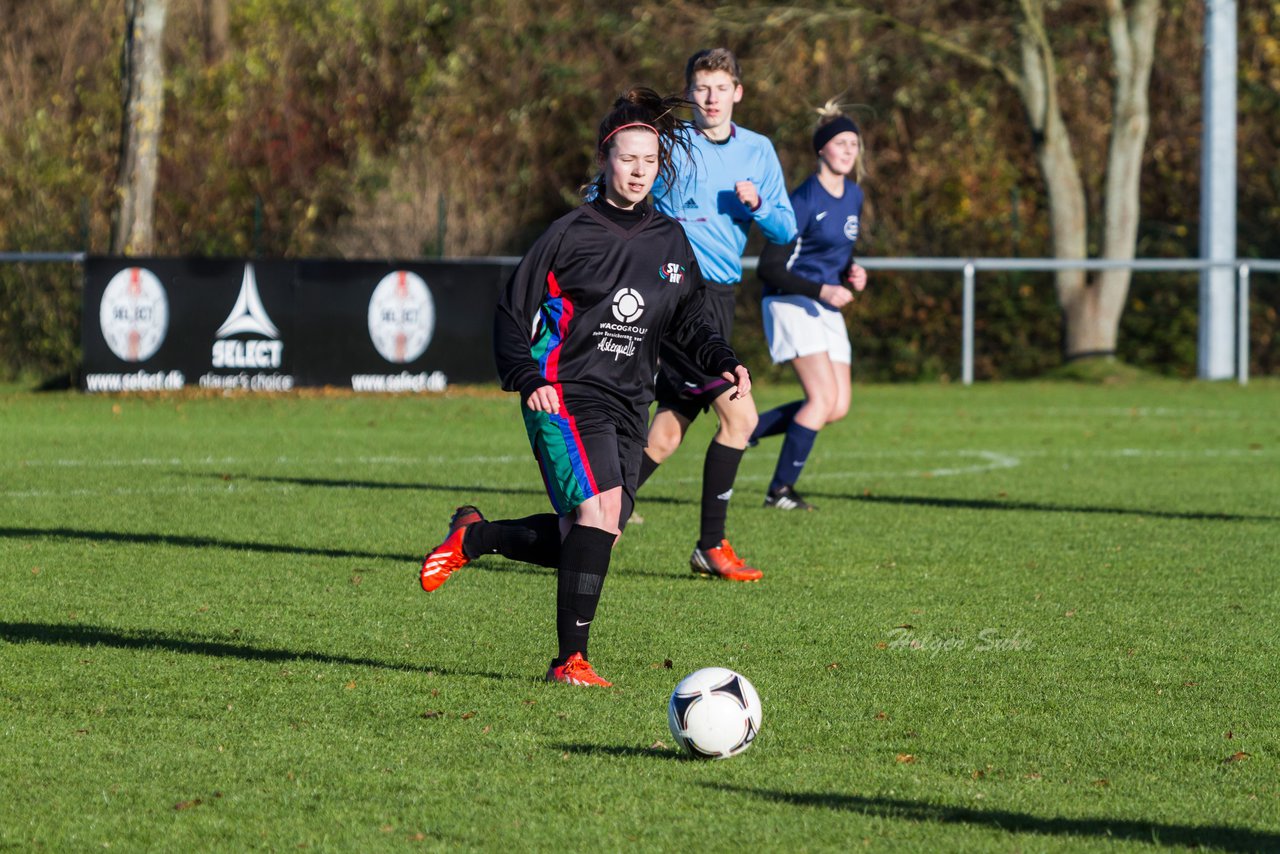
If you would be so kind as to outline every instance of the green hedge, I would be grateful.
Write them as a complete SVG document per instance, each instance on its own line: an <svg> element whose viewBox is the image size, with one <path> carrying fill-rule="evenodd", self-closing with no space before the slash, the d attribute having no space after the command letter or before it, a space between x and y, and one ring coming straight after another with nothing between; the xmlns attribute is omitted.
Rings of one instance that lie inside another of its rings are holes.
<svg viewBox="0 0 1280 854"><path fill-rule="evenodd" d="M35 264L0 264L0 380L29 379L48 380L74 373L79 365L83 271L79 265L51 263Z"/></svg>

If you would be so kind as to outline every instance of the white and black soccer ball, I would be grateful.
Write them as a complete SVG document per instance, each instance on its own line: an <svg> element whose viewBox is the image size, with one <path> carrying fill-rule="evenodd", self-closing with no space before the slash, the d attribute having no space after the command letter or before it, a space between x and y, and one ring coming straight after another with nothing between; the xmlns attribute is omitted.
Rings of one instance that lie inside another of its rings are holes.
<svg viewBox="0 0 1280 854"><path fill-rule="evenodd" d="M681 680L671 695L668 710L669 727L673 736L685 751L697 758L722 759L744 752L752 743L760 731L762 719L761 704L755 688L745 677L727 668L710 667L695 671Z"/></svg>

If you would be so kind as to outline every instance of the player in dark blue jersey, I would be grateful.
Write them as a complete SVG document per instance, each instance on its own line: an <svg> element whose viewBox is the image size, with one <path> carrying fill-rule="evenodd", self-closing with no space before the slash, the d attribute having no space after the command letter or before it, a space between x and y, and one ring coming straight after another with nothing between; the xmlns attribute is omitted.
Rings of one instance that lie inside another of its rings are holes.
<svg viewBox="0 0 1280 854"><path fill-rule="evenodd" d="M853 254L860 228L864 196L860 184L864 176L861 136L856 125L831 101L819 111L821 118L812 143L818 158L818 169L790 194L798 225L797 239L788 246L769 245L762 251L758 271L763 283L763 320L774 364L791 363L804 390L805 398L762 413L750 441L777 434L785 435L776 468L764 501L766 508L814 510L794 489L821 427L845 417L850 406L852 345L840 309L866 286L866 270L855 263Z"/></svg>
<svg viewBox="0 0 1280 854"><path fill-rule="evenodd" d="M660 343L675 347L702 370L719 378L735 397L749 394L751 378L721 335L708 322L705 287L694 252L681 226L646 203L656 175L670 172L672 152L683 144L674 110L685 104L681 98L663 99L650 89L636 89L617 101L599 129L597 150L602 172L588 189L589 201L555 222L524 256L499 302L494 329L495 358L504 390L519 392L525 427L554 511L515 520L487 521L473 505L456 509L446 539L425 558L420 573L423 590L434 591L455 571L485 553L557 568L557 653L545 678L570 684L608 686L588 661L588 640L614 544L633 508Z"/></svg>
<svg viewBox="0 0 1280 854"><path fill-rule="evenodd" d="M694 53L686 65L686 95L694 102L697 131L691 136L691 153L677 152L673 179L660 179L654 188L655 205L684 225L708 283L708 299L718 330L727 341L731 336L736 288L741 276L741 257L751 225L757 224L771 242L787 243L795 236L795 223L777 156L768 138L732 123L733 108L743 96L739 64L730 50L719 48ZM709 408L714 409L720 424L704 459L699 537L689 561L695 573L738 581L758 581L763 574L737 555L726 537L727 510L742 455L758 419L753 399L726 395L728 387L717 375L704 372L675 347L663 347L657 387L658 407L650 426L641 475L641 484L680 446L690 423Z"/></svg>

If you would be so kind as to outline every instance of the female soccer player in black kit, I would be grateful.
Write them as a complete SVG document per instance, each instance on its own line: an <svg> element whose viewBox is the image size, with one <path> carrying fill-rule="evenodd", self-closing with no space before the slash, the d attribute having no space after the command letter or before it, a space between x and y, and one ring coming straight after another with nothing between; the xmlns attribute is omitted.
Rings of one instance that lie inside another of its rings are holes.
<svg viewBox="0 0 1280 854"><path fill-rule="evenodd" d="M545 676L551 682L608 686L587 661L588 637L614 544L633 507L661 338L676 344L707 372L724 377L743 396L750 391L750 374L705 317L704 284L692 249L679 223L655 211L646 199L658 174L670 180L673 147L687 144L682 122L672 112L684 102L639 87L617 100L599 127L597 155L602 172L588 190L589 201L554 223L523 258L499 302L494 329L495 357L504 390L519 392L526 429L555 513L490 522L472 505L456 509L445 541L424 558L421 585L430 592L474 558L487 553L557 568L557 654Z"/></svg>

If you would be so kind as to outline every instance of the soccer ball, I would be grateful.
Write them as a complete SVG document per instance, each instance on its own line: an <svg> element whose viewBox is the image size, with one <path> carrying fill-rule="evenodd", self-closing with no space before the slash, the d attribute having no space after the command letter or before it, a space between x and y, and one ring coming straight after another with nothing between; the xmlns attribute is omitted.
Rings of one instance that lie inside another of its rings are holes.
<svg viewBox="0 0 1280 854"><path fill-rule="evenodd" d="M670 697L668 715L670 731L678 743L691 755L698 758L721 759L742 753L749 747L760 731L762 716L759 696L750 682L740 674L726 668L710 667L695 671L680 681Z"/></svg>

